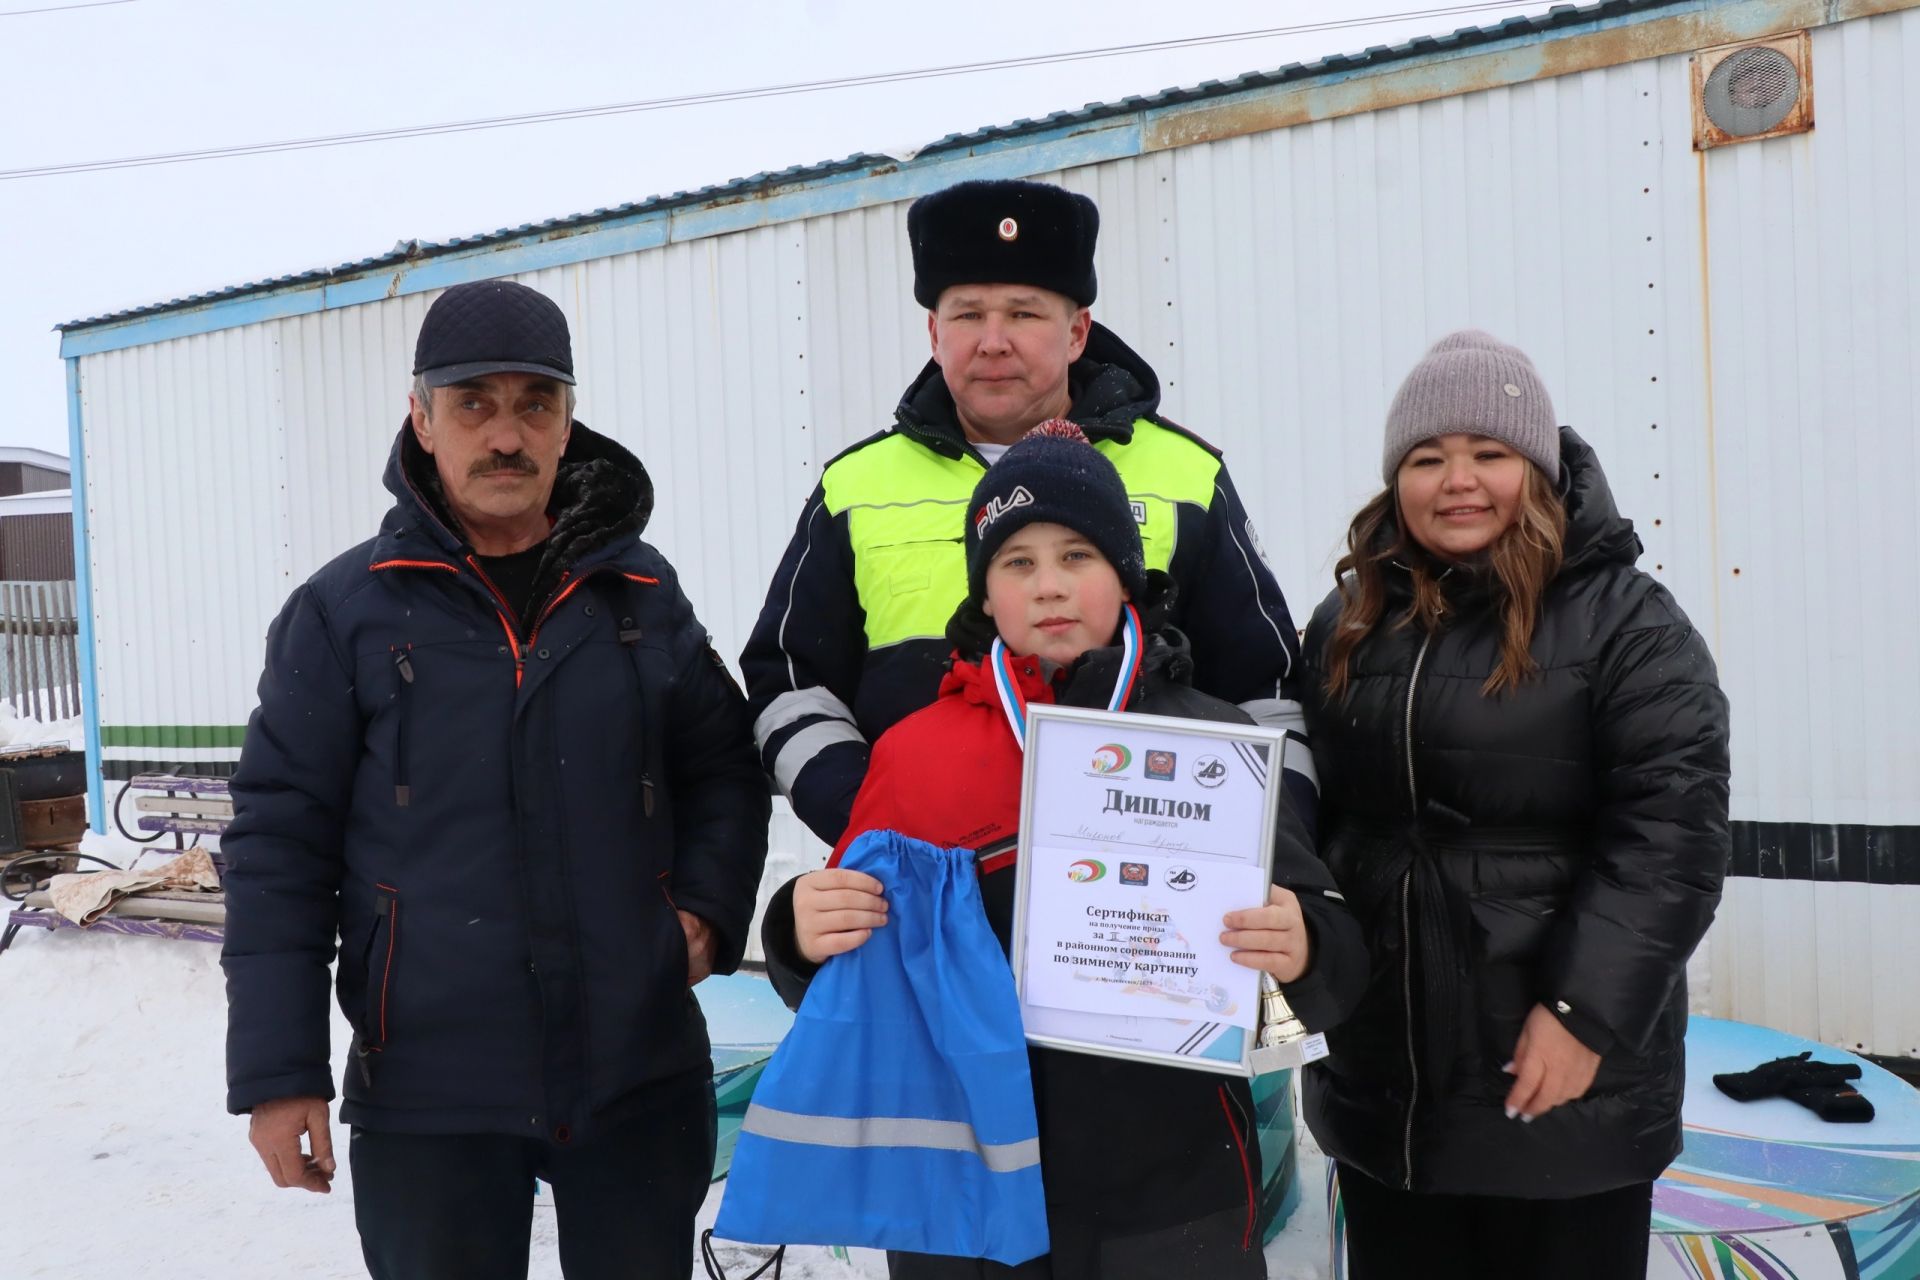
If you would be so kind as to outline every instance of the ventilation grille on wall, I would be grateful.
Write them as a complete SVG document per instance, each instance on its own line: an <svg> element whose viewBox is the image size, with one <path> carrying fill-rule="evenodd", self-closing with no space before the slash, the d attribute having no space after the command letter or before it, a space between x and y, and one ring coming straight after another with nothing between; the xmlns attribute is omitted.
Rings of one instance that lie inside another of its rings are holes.
<svg viewBox="0 0 1920 1280"><path fill-rule="evenodd" d="M1809 36L1803 31L1773 39L1700 51L1693 59L1695 147L1701 149L1807 131L1814 126Z"/></svg>

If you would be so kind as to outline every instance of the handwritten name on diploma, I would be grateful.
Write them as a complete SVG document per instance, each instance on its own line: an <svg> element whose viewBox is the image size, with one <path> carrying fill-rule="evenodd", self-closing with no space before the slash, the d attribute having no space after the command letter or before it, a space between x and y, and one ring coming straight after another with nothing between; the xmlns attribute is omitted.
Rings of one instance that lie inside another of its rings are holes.
<svg viewBox="0 0 1920 1280"><path fill-rule="evenodd" d="M1115 830L1102 830L1081 823L1071 834L1072 839L1107 845L1136 843L1167 852L1187 852L1194 849L1190 841L1173 838L1161 833L1151 833L1146 840L1128 841L1129 832L1123 829Z"/></svg>

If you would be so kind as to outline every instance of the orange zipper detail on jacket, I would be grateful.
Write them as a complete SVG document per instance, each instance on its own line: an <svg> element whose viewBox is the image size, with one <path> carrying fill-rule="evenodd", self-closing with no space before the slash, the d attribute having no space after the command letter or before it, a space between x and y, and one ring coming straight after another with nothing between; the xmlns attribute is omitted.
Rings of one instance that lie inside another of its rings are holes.
<svg viewBox="0 0 1920 1280"><path fill-rule="evenodd" d="M399 568L441 569L458 573L458 566L449 563L419 560L394 559L374 563L369 566L371 571Z"/></svg>
<svg viewBox="0 0 1920 1280"><path fill-rule="evenodd" d="M587 579L583 576L570 582L551 599L543 609L535 623L529 639L529 648L536 644L540 629L556 608ZM562 576L561 582L566 583L572 576L572 570L567 570Z"/></svg>
<svg viewBox="0 0 1920 1280"><path fill-rule="evenodd" d="M520 688L524 677L524 660L522 648L518 641L518 633L513 624L510 604L480 566L476 556L471 554L466 557L467 563L497 601L497 613L507 637L514 661L514 675L516 689Z"/></svg>
<svg viewBox="0 0 1920 1280"><path fill-rule="evenodd" d="M376 887L389 893L388 930L388 946L381 984L380 1015L380 1036L383 1048L389 1038L387 1017L391 977L397 940L398 892L390 886L378 883Z"/></svg>
<svg viewBox="0 0 1920 1280"><path fill-rule="evenodd" d="M470 554L465 558L468 564L497 601L503 619L508 619L512 617L511 605L487 575L478 563L477 556Z"/></svg>
<svg viewBox="0 0 1920 1280"><path fill-rule="evenodd" d="M523 656L514 630L506 614L497 610L496 614L503 627L514 662L514 673L516 689L520 688L523 678Z"/></svg>

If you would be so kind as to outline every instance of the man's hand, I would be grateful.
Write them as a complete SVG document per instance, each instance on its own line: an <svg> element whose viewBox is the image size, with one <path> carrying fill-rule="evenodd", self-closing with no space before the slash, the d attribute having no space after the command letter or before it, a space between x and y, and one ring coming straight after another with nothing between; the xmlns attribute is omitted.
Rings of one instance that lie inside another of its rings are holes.
<svg viewBox="0 0 1920 1280"><path fill-rule="evenodd" d="M1227 930L1220 935L1220 942L1235 949L1230 958L1240 965L1269 973L1282 984L1296 981L1305 973L1311 961L1310 937L1296 896L1291 890L1271 885L1266 906L1230 912L1222 918Z"/></svg>
<svg viewBox="0 0 1920 1280"><path fill-rule="evenodd" d="M688 957L688 987L696 985L712 974L716 942L710 925L702 918L688 911L675 909L685 934Z"/></svg>
<svg viewBox="0 0 1920 1280"><path fill-rule="evenodd" d="M284 1188L297 1187L327 1195L336 1168L331 1141L328 1103L319 1097L293 1097L261 1103L251 1110L249 1138L276 1186ZM304 1134L309 1139L311 1154L303 1153L301 1139Z"/></svg>
<svg viewBox="0 0 1920 1280"><path fill-rule="evenodd" d="M792 899L796 941L802 956L817 966L832 956L849 952L866 943L874 929L886 925L887 905L880 880L864 873L835 867L806 874L797 881Z"/></svg>
<svg viewBox="0 0 1920 1280"><path fill-rule="evenodd" d="M1537 1003L1529 1014L1517 1041L1512 1062L1504 1070L1516 1077L1505 1103L1507 1117L1530 1121L1563 1103L1583 1097L1593 1083L1602 1058L1569 1032L1552 1012Z"/></svg>

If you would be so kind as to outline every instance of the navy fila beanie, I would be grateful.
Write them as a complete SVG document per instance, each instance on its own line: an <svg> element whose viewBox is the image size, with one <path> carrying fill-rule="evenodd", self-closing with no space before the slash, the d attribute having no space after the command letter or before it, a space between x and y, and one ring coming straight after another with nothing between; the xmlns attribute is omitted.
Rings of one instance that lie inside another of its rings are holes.
<svg viewBox="0 0 1920 1280"><path fill-rule="evenodd" d="M1005 541L1022 527L1039 522L1057 523L1085 536L1110 563L1133 599L1142 601L1146 594L1146 568L1135 507L1115 466L1091 444L1077 425L1057 418L1034 427L993 464L977 484L968 507L965 546L970 598L977 603L984 599L986 569Z"/></svg>

